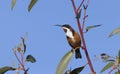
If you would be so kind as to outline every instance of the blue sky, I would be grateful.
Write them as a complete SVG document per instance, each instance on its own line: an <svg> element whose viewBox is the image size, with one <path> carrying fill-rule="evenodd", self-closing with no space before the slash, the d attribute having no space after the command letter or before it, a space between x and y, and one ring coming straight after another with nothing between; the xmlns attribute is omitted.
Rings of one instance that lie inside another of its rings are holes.
<svg viewBox="0 0 120 74"><path fill-rule="evenodd" d="M58 24L63 24L67 23L71 25L74 29L78 30L76 23L75 16L72 5L70 0L52 0L48 2L48 0L42 0L38 1L36 5L33 8L30 13L27 11L27 7L29 3L29 0L25 1L26 0L17 0L17 2L15 6L13 11L11 11L11 1L9 0L1 0L0 3L0 20L1 18L0 25L0 56L1 60L0 63L0 67L2 67L8 65L8 66L12 66L11 62L14 60L17 67L17 61L13 53L12 48L13 48L18 45L21 41L20 37L25 35L26 32L28 32L28 38L26 43L27 45L27 50L26 54L31 54L36 58L37 62L33 64L29 63L26 63L27 67L30 67L29 74L55 74L56 68L60 60L64 54L68 52L71 48L68 44L64 33L62 29L53 25ZM119 6L120 1L118 0L91 0L87 11L88 17L85 23L85 27L91 25L103 24L102 25L102 26L94 29L85 34L85 39L88 51L94 68L97 74L99 74L100 70L108 63L103 63L102 61L96 60L95 61L94 55L98 55L104 52L110 55L117 56L118 51L120 48L119 44L120 40L119 35L109 38L108 37L111 31L120 26L120 21L119 23L120 15L119 17L120 9L119 11L120 4ZM73 57L67 69L73 69L77 67L81 66L87 63L85 55L83 50L81 50L81 51L83 58L79 60L77 60ZM86 66L84 70L81 74L89 74L90 72L89 66ZM5 73L8 74L15 74L15 72L9 72ZM102 74L106 74L109 70L104 73ZM76 3L79 4L79 1Z"/></svg>

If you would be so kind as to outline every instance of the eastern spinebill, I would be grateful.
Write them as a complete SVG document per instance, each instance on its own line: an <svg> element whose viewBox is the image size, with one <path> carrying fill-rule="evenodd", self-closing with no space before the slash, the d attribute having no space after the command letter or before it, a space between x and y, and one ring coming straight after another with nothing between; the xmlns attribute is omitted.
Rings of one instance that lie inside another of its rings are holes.
<svg viewBox="0 0 120 74"><path fill-rule="evenodd" d="M65 33L66 33L66 37L69 44L74 50L75 48L75 57L76 59L81 58L82 58L82 56L79 49L81 48L81 39L77 31L74 30L70 25L66 24L62 25L55 25L58 26L62 27Z"/></svg>

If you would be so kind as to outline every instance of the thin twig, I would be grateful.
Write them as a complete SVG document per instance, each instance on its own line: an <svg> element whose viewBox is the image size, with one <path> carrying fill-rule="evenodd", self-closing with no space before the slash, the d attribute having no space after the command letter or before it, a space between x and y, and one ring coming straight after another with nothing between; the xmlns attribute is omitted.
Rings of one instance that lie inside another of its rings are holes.
<svg viewBox="0 0 120 74"><path fill-rule="evenodd" d="M24 57L23 53L20 53L21 55L22 64L24 65Z"/></svg>
<svg viewBox="0 0 120 74"><path fill-rule="evenodd" d="M86 18L86 9L84 9L84 15L82 25L82 31L83 31Z"/></svg>
<svg viewBox="0 0 120 74"><path fill-rule="evenodd" d="M81 8L84 2L84 0L82 0L82 1L79 6L77 10L78 13Z"/></svg>
<svg viewBox="0 0 120 74"><path fill-rule="evenodd" d="M84 6L84 15L82 25L82 31L83 31L86 19L88 16L87 14L86 16L86 11L88 7L90 0L88 0L86 6Z"/></svg>
<svg viewBox="0 0 120 74"><path fill-rule="evenodd" d="M21 66L22 66L22 63L18 57L15 51L14 54Z"/></svg>
<svg viewBox="0 0 120 74"><path fill-rule="evenodd" d="M87 9L90 2L90 0L88 0L86 6Z"/></svg>
<svg viewBox="0 0 120 74"><path fill-rule="evenodd" d="M17 55L15 51L14 50L14 54L18 61L22 67L22 68L25 72L26 70L24 66L24 63L20 61L20 60ZM25 74L28 74L26 71Z"/></svg>

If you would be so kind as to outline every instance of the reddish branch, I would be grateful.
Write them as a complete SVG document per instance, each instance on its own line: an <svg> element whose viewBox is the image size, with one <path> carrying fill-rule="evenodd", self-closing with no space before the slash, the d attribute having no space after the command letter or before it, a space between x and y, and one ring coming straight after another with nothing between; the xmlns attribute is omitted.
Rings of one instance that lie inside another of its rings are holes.
<svg viewBox="0 0 120 74"><path fill-rule="evenodd" d="M88 7L90 0L88 0L86 6L84 4L84 15L82 25L82 31L83 31L85 23L85 21L88 16L86 13L86 11ZM83 0L83 1L84 1L85 0Z"/></svg>
<svg viewBox="0 0 120 74"><path fill-rule="evenodd" d="M22 63L18 57L16 53L16 51L14 51L14 54L20 64L21 66L22 64Z"/></svg>
<svg viewBox="0 0 120 74"><path fill-rule="evenodd" d="M89 0L88 0L87 4L84 9L84 15L82 27L81 29L81 26L79 18L76 18L76 19L80 33L82 42L83 44L84 51L86 55L86 57L88 61L88 63L90 67L92 74L96 74L93 68L89 55L87 51L86 43L85 42L83 33L83 29L82 28L84 28L84 25L87 14L86 16L86 10L88 6L89 2ZM73 4L74 11L77 17L79 15L79 11L81 8L84 2L84 0L82 0L82 1L79 7L78 8L77 10L74 2L74 0L70 0L72 1L72 6ZM85 10L85 8L86 8L86 9Z"/></svg>
<svg viewBox="0 0 120 74"><path fill-rule="evenodd" d="M25 69L24 64L24 60L23 62L24 57L23 53L19 53L21 54L21 59L22 59L21 61L19 57L18 59L18 54L17 56L16 51L14 51L14 54L22 68L22 69L24 72L24 74L28 74L27 71L29 71Z"/></svg>
<svg viewBox="0 0 120 74"><path fill-rule="evenodd" d="M85 21L87 17L86 13L86 9L84 9L84 16L82 24L82 32L84 28Z"/></svg>
<svg viewBox="0 0 120 74"><path fill-rule="evenodd" d="M84 0L82 0L82 1L79 6L77 10L78 13L81 8L84 2Z"/></svg>

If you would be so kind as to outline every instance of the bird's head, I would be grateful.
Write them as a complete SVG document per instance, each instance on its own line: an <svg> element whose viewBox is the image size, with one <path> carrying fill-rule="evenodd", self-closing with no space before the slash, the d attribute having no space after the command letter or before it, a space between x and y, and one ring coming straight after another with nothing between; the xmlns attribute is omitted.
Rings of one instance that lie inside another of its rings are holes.
<svg viewBox="0 0 120 74"><path fill-rule="evenodd" d="M62 27L67 36L73 38L74 32L75 32L71 26L67 24L63 24L65 25L55 25L58 26Z"/></svg>
<svg viewBox="0 0 120 74"><path fill-rule="evenodd" d="M55 25L61 27L62 27L65 32L72 31L73 29L70 25L66 24L62 25Z"/></svg>

